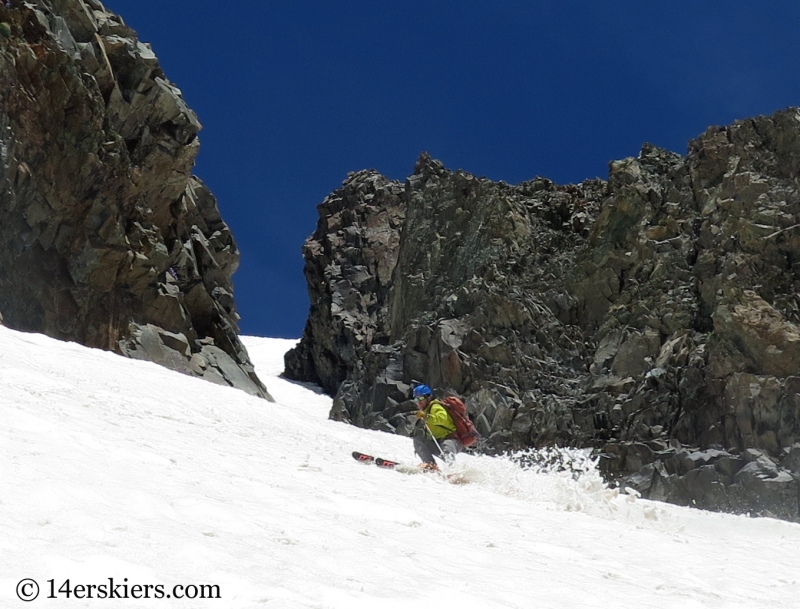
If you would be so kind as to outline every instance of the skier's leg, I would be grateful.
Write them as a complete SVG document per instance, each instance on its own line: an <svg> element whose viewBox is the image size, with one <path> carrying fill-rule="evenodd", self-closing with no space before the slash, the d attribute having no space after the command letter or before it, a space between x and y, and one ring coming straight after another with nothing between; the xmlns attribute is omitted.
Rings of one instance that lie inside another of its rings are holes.
<svg viewBox="0 0 800 609"><path fill-rule="evenodd" d="M438 450L431 439L418 436L414 438L414 446L415 452L420 458L423 463L435 464L434 456L439 454Z"/></svg>
<svg viewBox="0 0 800 609"><path fill-rule="evenodd" d="M456 454L463 451L464 447L458 439L450 438L451 439L446 439L440 442L441 448L442 448L443 458L447 463L453 463Z"/></svg>

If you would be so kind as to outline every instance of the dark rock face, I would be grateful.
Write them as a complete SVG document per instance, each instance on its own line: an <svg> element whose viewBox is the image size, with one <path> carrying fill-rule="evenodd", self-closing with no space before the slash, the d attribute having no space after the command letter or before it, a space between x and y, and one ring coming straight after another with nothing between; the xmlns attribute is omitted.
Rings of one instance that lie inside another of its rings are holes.
<svg viewBox="0 0 800 609"><path fill-rule="evenodd" d="M497 452L532 446L566 445L595 448L607 476L655 498L735 512L767 513L798 520L800 461L800 299L800 109L792 109L711 129L690 143L686 157L645 144L639 156L611 163L608 179L561 187L541 178L514 186L447 170L424 154L405 184L390 181L373 172L354 173L319 206L320 222L304 249L312 306L303 341L286 359L286 376L318 382L335 397L332 417L366 427L408 434L409 386L415 380L460 392L485 440L482 451Z"/></svg>
<svg viewBox="0 0 800 609"><path fill-rule="evenodd" d="M6 325L154 361L220 383L234 385L258 396L269 397L239 340L230 279L238 264L238 251L227 225L222 221L213 195L191 172L198 149L199 121L183 100L179 90L166 79L154 54L119 17L105 10L98 0L13 0L0 8L0 100L0 313Z"/></svg>

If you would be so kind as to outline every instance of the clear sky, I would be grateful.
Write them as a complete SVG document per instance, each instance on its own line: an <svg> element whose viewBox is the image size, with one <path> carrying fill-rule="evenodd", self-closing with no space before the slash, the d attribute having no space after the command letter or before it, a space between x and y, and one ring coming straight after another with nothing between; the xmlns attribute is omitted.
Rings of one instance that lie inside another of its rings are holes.
<svg viewBox="0 0 800 609"><path fill-rule="evenodd" d="M371 167L396 180L408 176L420 151L426 151L449 167L514 184L540 175L564 184L607 175L608 161L637 155L644 141L684 154L688 141L711 126L800 104L800 2L688 1L663 2L575 0L387 0L107 0L103 4L123 17L155 51L168 78L178 86L204 126L195 173L209 185L239 245L243 259L233 281L244 334L278 337L300 337L309 308L300 247L316 226L318 205L350 172Z"/></svg>

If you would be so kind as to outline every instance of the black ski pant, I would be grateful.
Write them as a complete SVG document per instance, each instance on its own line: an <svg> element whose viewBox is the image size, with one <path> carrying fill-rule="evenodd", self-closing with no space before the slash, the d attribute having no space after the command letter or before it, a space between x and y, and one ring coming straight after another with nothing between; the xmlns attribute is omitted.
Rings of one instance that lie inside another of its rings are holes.
<svg viewBox="0 0 800 609"><path fill-rule="evenodd" d="M434 457L441 457L445 462L450 462L454 460L456 454L464 450L464 446L457 440L453 438L448 439L438 440L439 447L429 434L425 436L418 436L414 438L414 445L415 453L419 456L423 463L435 463ZM439 449L440 445L441 451Z"/></svg>

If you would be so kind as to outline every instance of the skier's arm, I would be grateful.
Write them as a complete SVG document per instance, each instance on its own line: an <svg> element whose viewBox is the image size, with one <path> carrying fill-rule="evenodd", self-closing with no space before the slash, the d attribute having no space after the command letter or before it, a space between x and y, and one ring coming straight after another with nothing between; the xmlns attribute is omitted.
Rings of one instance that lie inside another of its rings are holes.
<svg viewBox="0 0 800 609"><path fill-rule="evenodd" d="M455 431L455 426L450 416L444 407L437 403L433 403L430 408L430 412L425 422L437 438L445 437Z"/></svg>
<svg viewBox="0 0 800 609"><path fill-rule="evenodd" d="M445 409L437 404L433 404L427 419L427 423L432 426L451 427L450 417L449 416Z"/></svg>

